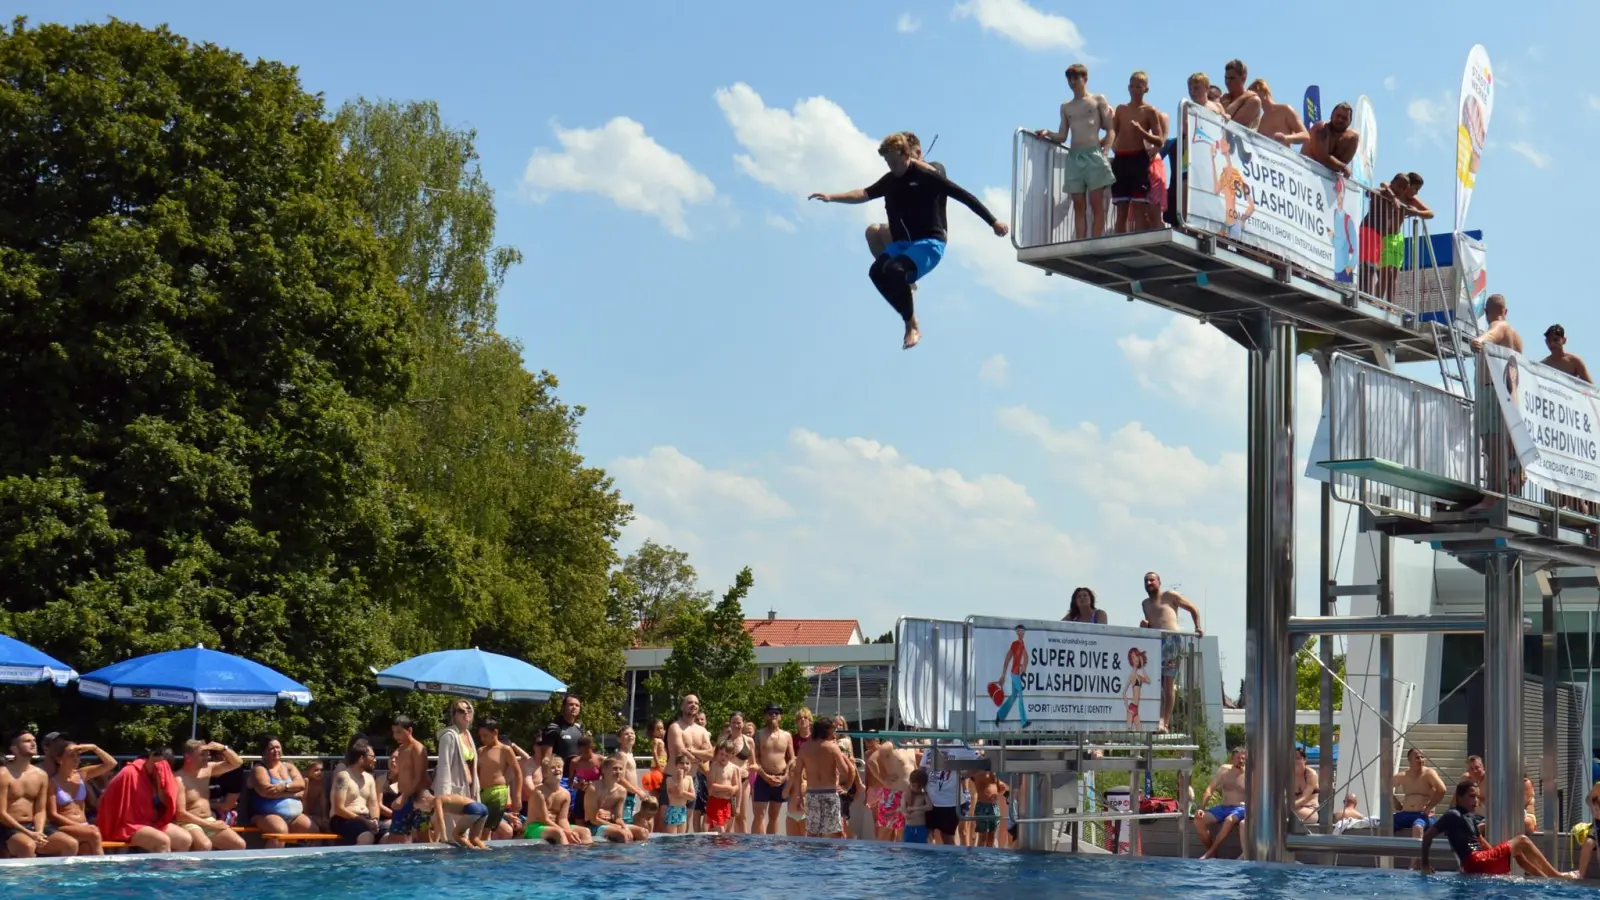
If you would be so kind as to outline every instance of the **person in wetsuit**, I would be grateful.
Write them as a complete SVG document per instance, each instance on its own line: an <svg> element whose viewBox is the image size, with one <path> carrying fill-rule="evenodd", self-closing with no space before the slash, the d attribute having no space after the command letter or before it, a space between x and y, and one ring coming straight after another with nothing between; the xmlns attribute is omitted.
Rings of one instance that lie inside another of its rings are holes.
<svg viewBox="0 0 1600 900"><path fill-rule="evenodd" d="M1454 806L1436 820L1423 835L1421 847L1421 869L1426 873L1432 872L1429 856L1432 842L1440 833L1445 836L1458 859L1462 874L1495 875L1509 875L1513 859L1529 875L1552 878L1571 878L1575 876L1557 870L1526 835L1516 835L1510 840L1486 848L1479 837L1474 813L1480 802L1480 790L1476 782L1463 779L1456 788Z"/></svg>
<svg viewBox="0 0 1600 900"><path fill-rule="evenodd" d="M901 316L905 326L903 349L914 347L920 340L920 328L914 313L912 285L933 270L944 254L948 233L944 207L946 198L954 197L987 222L998 237L1010 233L1007 224L999 221L976 197L927 164L914 164L914 153L904 133L897 133L883 140L878 151L890 168L889 173L867 188L836 194L812 193L810 199L826 202L857 204L880 198L884 199L893 240L875 260L868 274L880 293Z"/></svg>

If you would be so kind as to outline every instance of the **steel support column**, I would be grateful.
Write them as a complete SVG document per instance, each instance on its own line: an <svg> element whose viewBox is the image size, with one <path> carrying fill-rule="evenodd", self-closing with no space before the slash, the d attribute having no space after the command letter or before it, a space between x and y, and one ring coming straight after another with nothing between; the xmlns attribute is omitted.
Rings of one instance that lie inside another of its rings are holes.
<svg viewBox="0 0 1600 900"><path fill-rule="evenodd" d="M1522 742L1522 694L1524 677L1522 560L1519 553L1492 553L1485 557L1485 612L1486 620L1484 653L1485 701L1485 787L1488 798L1487 821L1489 839L1497 844L1523 832L1522 791L1523 767Z"/></svg>
<svg viewBox="0 0 1600 900"><path fill-rule="evenodd" d="M1323 833L1331 833L1336 800L1334 790L1333 729L1334 725L1333 688L1334 648L1332 635L1323 634L1320 638L1319 648L1322 665L1319 712L1319 825ZM1322 482L1320 489L1321 539L1320 544L1320 615L1325 618L1336 615L1336 596L1333 589L1337 580L1332 555L1332 543L1334 524L1332 482ZM1329 379L1323 375L1323 396L1329 396Z"/></svg>
<svg viewBox="0 0 1600 900"><path fill-rule="evenodd" d="M1557 688L1556 595L1545 591L1542 598L1541 666L1543 682L1543 725L1542 760L1540 785L1544 801L1539 818L1549 839L1544 849L1549 859L1560 868L1560 853L1564 842L1559 835L1557 788L1560 784L1557 756Z"/></svg>
<svg viewBox="0 0 1600 900"><path fill-rule="evenodd" d="M1252 813L1243 824L1241 839L1248 858L1278 863L1289 859L1285 845L1292 768L1294 679L1287 623L1294 604L1294 506L1295 468L1293 427L1296 350L1296 331L1293 323L1264 315L1248 321L1248 469L1246 649L1247 800Z"/></svg>
<svg viewBox="0 0 1600 900"><path fill-rule="evenodd" d="M1394 635L1386 633L1379 636L1379 724L1378 779L1380 803L1385 813L1393 793L1393 777L1396 771L1394 753L1395 734L1394 725ZM1393 538L1388 535L1378 535L1378 585L1377 602L1379 616L1389 616L1394 614L1394 575ZM1392 836L1392 817L1379 812L1379 836ZM1391 868L1393 861L1391 857L1379 857L1379 867Z"/></svg>

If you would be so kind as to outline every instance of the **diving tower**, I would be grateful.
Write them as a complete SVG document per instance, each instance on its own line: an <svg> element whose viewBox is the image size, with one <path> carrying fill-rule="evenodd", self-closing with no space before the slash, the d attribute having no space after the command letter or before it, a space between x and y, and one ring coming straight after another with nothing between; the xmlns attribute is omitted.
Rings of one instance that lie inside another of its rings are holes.
<svg viewBox="0 0 1600 900"><path fill-rule="evenodd" d="M1175 118L1177 158L1169 157L1172 199L1163 229L1128 234L1080 235L1070 202L1061 189L1067 153L1021 129L1013 138L1012 238L1019 262L1194 318L1217 328L1246 349L1248 358L1246 652L1245 697L1249 809L1242 837L1248 857L1287 862L1294 852L1414 855L1416 840L1392 836L1386 809L1378 837L1347 840L1331 832L1332 767L1322 767L1322 834L1291 834L1295 641L1323 634L1322 760L1332 759L1332 635L1378 635L1379 783L1386 806L1395 767L1393 634L1483 633L1486 722L1522 722L1523 573L1573 566L1600 568L1600 494L1562 494L1520 469L1528 461L1492 390L1473 391L1494 370L1497 347L1475 355L1469 345L1476 328L1468 274L1450 251L1472 238L1432 234L1414 218L1382 225L1388 206L1365 184L1333 174L1267 138L1225 122L1185 101ZM1323 541L1320 616L1295 616L1295 360L1304 351L1317 361L1327 405L1318 441L1304 435L1322 479ZM1394 616L1394 539L1412 541L1452 555L1485 576L1484 616ZM1358 507L1361 531L1376 540L1375 584L1337 585L1327 546L1334 503ZM1486 783L1490 797L1521 797L1524 758L1518 728L1490 731ZM1395 275L1363 270L1362 256L1376 260L1369 223L1405 237L1405 261ZM1498 801L1489 805L1489 834L1497 842L1522 832L1520 804ZM1373 597L1376 616L1335 616L1337 597ZM1397 373L1402 363L1434 363L1438 383ZM1553 715L1554 672L1546 667L1546 716ZM1545 615L1546 644L1553 648L1553 616ZM1554 758L1553 727L1545 735L1546 758Z"/></svg>

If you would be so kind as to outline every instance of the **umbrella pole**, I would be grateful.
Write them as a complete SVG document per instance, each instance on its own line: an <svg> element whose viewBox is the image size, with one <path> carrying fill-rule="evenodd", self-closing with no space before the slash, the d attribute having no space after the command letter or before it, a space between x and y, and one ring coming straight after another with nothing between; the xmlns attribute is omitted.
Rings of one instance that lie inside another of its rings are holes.
<svg viewBox="0 0 1600 900"><path fill-rule="evenodd" d="M197 737L197 726L198 704L197 699L192 706L191 731L191 740L196 739Z"/></svg>

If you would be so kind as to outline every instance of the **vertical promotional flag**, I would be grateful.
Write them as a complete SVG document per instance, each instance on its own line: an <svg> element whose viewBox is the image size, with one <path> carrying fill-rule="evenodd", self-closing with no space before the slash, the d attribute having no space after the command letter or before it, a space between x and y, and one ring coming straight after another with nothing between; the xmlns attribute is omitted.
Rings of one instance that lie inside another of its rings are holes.
<svg viewBox="0 0 1600 900"><path fill-rule="evenodd" d="M1377 124L1372 104L1369 98L1363 94L1358 99L1354 107L1352 126L1359 135L1359 142L1354 169L1357 180L1371 186L1379 184L1381 180L1376 169L1376 157L1378 146Z"/></svg>
<svg viewBox="0 0 1600 900"><path fill-rule="evenodd" d="M1322 120L1320 93L1320 87L1316 85L1310 85L1305 91L1303 103L1302 117L1307 128Z"/></svg>
<svg viewBox="0 0 1600 900"><path fill-rule="evenodd" d="M1483 45L1476 45L1470 50L1464 73L1460 95L1457 137L1456 184L1454 230L1459 233L1463 229L1475 184L1493 106L1494 88L1489 59Z"/></svg>

